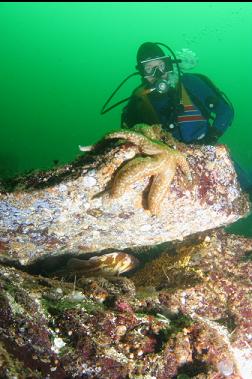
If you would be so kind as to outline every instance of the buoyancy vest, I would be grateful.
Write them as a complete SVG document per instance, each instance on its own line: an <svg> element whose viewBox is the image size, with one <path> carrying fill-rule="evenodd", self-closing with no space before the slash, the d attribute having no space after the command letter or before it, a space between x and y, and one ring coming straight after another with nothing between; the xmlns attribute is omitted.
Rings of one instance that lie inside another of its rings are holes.
<svg viewBox="0 0 252 379"><path fill-rule="evenodd" d="M133 96L135 105L132 109L137 122L145 122L150 124L161 123L165 129L169 130L176 139L186 142L192 142L203 138L206 134L210 125L210 119L213 119L213 126L222 133L231 124L234 114L232 106L227 101L221 92L213 84L208 78L200 74L184 74L182 78L182 101L184 108L182 112L175 114L171 98L169 98L170 94L158 96L152 96L145 87L141 86L135 91ZM129 112L132 110L128 107Z"/></svg>

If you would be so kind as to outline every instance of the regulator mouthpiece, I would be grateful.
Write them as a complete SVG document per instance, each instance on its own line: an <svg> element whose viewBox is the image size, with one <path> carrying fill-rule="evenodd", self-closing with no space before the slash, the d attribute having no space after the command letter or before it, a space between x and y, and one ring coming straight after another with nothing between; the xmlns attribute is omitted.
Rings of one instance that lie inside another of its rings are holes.
<svg viewBox="0 0 252 379"><path fill-rule="evenodd" d="M155 84L155 88L154 86L153 90L156 90L158 93L163 94L168 92L170 87L168 81L164 79L162 79L158 80Z"/></svg>

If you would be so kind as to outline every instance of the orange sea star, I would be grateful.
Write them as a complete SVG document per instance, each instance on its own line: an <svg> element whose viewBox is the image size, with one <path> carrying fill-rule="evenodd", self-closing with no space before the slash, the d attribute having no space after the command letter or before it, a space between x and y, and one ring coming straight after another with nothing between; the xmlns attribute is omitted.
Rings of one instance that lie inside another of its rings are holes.
<svg viewBox="0 0 252 379"><path fill-rule="evenodd" d="M121 196L128 188L132 184L144 177L149 177L153 176L153 178L148 195L148 208L153 215L159 215L163 200L169 191L169 187L175 175L178 166L190 181L191 179L190 169L184 154L172 148L165 143L160 141L161 131L161 126L151 126L143 124L139 124L129 130L124 130L112 133L105 136L106 139L116 138L125 139L138 146L139 152L145 156L134 158L125 164L116 174L113 180L110 192L110 197L115 198Z"/></svg>

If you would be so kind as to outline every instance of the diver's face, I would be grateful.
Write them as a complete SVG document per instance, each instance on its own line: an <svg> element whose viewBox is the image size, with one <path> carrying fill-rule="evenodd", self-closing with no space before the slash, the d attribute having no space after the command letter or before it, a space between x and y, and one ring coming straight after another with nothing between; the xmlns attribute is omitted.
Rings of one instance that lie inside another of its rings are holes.
<svg viewBox="0 0 252 379"><path fill-rule="evenodd" d="M164 61L160 59L156 59L145 63L143 64L144 74L144 78L151 84L155 83L158 79L163 79L167 80L168 78L168 73L166 70L166 65Z"/></svg>

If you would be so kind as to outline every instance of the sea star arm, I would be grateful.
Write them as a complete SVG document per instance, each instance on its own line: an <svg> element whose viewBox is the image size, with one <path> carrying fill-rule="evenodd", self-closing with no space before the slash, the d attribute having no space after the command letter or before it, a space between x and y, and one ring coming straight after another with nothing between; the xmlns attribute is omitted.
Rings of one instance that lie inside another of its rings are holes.
<svg viewBox="0 0 252 379"><path fill-rule="evenodd" d="M139 132L134 131L126 130L107 134L105 137L106 139L121 138L131 142L139 147L140 152L141 152L148 155L153 155L158 154L163 151L174 151L165 144L159 141L153 141L144 135L139 133Z"/></svg>
<svg viewBox="0 0 252 379"><path fill-rule="evenodd" d="M161 167L163 170L163 163L162 159L158 156L154 156L150 157L138 157L128 162L120 169L118 171L113 181L110 193L111 197L118 197L122 195L126 190L129 186L138 181L144 177L149 177L155 175L160 171Z"/></svg>
<svg viewBox="0 0 252 379"><path fill-rule="evenodd" d="M166 163L166 169L164 170L154 177L148 196L148 207L150 211L152 214L157 215L160 213L160 208L163 201L165 197L169 193L170 189L170 185L174 177L176 170L176 166L175 166L173 161L171 161Z"/></svg>

